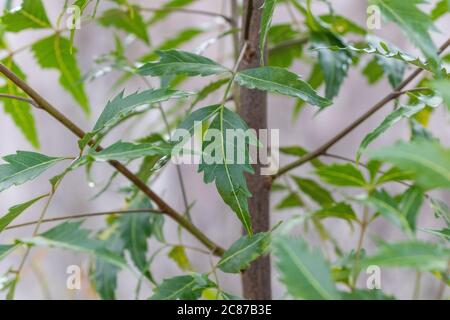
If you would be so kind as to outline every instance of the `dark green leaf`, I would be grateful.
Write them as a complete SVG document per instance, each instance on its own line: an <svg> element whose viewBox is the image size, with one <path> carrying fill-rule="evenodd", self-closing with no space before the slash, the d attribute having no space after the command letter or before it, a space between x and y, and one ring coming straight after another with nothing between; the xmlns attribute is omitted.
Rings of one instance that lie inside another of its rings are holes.
<svg viewBox="0 0 450 320"><path fill-rule="evenodd" d="M58 162L66 159L64 158L50 157L38 153L23 151L17 151L17 153L3 157L3 160L8 163L0 165L0 192L5 190L13 186L17 186L34 179Z"/></svg>
<svg viewBox="0 0 450 320"><path fill-rule="evenodd" d="M325 189L318 184L314 181L309 179L304 179L299 177L293 176L293 179L301 191L308 195L314 201L321 206L327 206L333 204L334 200L329 191Z"/></svg>
<svg viewBox="0 0 450 320"><path fill-rule="evenodd" d="M250 263L262 256L267 250L270 243L271 233L267 232L259 233L252 236L246 236L242 237L231 246L224 254L218 264L218 268L224 272L231 273L238 273L246 269L250 266Z"/></svg>
<svg viewBox="0 0 450 320"><path fill-rule="evenodd" d="M262 9L261 23L260 30L260 54L262 65L264 65L264 55L266 48L266 43L267 37L272 21L273 16L277 2L277 0L265 0Z"/></svg>
<svg viewBox="0 0 450 320"><path fill-rule="evenodd" d="M318 95L310 85L304 81L300 79L298 75L283 68L275 67L260 67L262 68L249 69L239 72L235 79L240 85L252 89L257 89L295 97L305 101L312 105L315 105L321 108L331 105L331 101Z"/></svg>
<svg viewBox="0 0 450 320"><path fill-rule="evenodd" d="M210 59L199 55L184 51L175 50L156 51L156 53L160 56L160 61L147 63L138 70L139 74L147 76L156 76L179 75L181 74L191 76L206 76L220 74L228 72L230 71L226 68L218 64Z"/></svg>
<svg viewBox="0 0 450 320"><path fill-rule="evenodd" d="M364 177L360 171L354 165L350 164L333 164L331 165L323 166L319 167L316 171L317 175L325 182L329 184L337 186L352 187L365 187L367 184Z"/></svg>
<svg viewBox="0 0 450 320"><path fill-rule="evenodd" d="M153 300L196 300L200 298L202 293L205 289L217 287L214 283L210 281L206 275L196 274L190 274L192 275L179 276L172 278L164 280L162 284L157 287L153 295L150 299Z"/></svg>
<svg viewBox="0 0 450 320"><path fill-rule="evenodd" d="M36 198L30 201L14 206L9 209L7 214L1 217L0 218L0 233L12 222L22 213L30 207L35 203L43 198L48 196L49 195L45 195Z"/></svg>

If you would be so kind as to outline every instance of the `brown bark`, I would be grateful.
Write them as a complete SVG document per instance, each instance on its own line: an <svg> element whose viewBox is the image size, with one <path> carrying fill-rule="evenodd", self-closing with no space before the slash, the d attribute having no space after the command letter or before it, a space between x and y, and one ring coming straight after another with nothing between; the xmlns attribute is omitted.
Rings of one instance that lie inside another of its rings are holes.
<svg viewBox="0 0 450 320"><path fill-rule="evenodd" d="M242 27L241 42L247 41L247 48L239 68L241 70L260 66L260 48L259 33L261 21L261 10L264 0L245 0ZM248 186L252 196L249 200L249 207L253 228L255 233L269 230L270 226L270 216L269 203L270 183L267 183L267 176L260 176L260 164L254 166L255 171L255 175L247 175ZM256 300L267 299L271 299L271 273L270 258L267 256L257 260L251 266L242 276L243 292L244 298ZM239 113L249 126L256 130L267 128L267 94L263 91L241 88L240 91Z"/></svg>

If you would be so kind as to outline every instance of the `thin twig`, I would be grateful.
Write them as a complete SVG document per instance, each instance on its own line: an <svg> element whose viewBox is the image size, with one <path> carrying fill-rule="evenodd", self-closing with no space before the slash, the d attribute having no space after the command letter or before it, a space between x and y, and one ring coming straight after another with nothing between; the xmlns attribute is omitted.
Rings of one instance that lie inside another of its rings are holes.
<svg viewBox="0 0 450 320"><path fill-rule="evenodd" d="M25 102L33 106L34 107L39 108L39 106L31 99L26 98L24 97L7 94L0 94L0 98L3 99L11 99L20 101Z"/></svg>
<svg viewBox="0 0 450 320"><path fill-rule="evenodd" d="M158 195L148 187L146 183L144 182L118 161L109 161L108 163L112 166L131 182L156 204L161 211L166 215L170 217L183 227L215 254L220 256L223 254L224 250L207 237L203 232L175 210ZM61 124L81 139L85 136L86 133L58 110L44 98L25 82L21 79L5 66L0 63L0 72L14 83L36 102L38 106L45 111ZM88 144L91 146L95 146L96 142L91 140ZM97 146L97 151L103 150L101 146Z"/></svg>
<svg viewBox="0 0 450 320"><path fill-rule="evenodd" d="M71 215L52 218L42 219L41 224L68 220L89 218L102 216L113 215L139 214L140 213L152 213L161 214L162 212L157 210L147 209L136 209L132 210L123 210L109 211L90 213L77 214ZM40 220L31 221L19 224L12 225L5 228L5 230L9 230L14 229L25 227L38 224Z"/></svg>
<svg viewBox="0 0 450 320"><path fill-rule="evenodd" d="M371 116L390 102L402 95L405 91L402 90L409 84L419 75L423 72L424 69L418 68L406 79L390 93L361 116L328 141L313 151L301 158L281 168L276 174L272 176L272 181L284 174L294 169L303 165L325 153L333 146L346 136ZM440 48L438 52L440 55L450 44L450 37Z"/></svg>
<svg viewBox="0 0 450 320"><path fill-rule="evenodd" d="M142 11L155 12L175 12L191 14L204 15L206 16L217 17L223 18L225 21L231 25L233 25L233 20L232 18L227 16L220 13L213 12L201 10L173 7L160 8L146 7L138 7L138 9Z"/></svg>

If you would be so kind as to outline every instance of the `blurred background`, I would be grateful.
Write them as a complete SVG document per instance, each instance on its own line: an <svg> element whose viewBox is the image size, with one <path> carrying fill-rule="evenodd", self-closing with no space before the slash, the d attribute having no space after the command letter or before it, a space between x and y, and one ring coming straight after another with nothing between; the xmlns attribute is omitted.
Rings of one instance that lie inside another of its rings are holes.
<svg viewBox="0 0 450 320"><path fill-rule="evenodd" d="M311 149L327 140L392 90L386 80L370 87L360 68L352 69L332 107L317 115L312 107L304 107L298 120L292 118L292 109L295 103L292 99L276 96L269 96L269 128L280 129L281 146L298 145ZM89 283L87 270L89 265L89 257L60 250L33 249L22 274L16 293L17 299L93 299L98 298ZM85 84L92 108L92 115L88 119L73 100L59 85L57 72L40 69L29 50L25 50L16 56L16 61L27 75L29 84L85 130L90 129L108 101L123 88L112 88L119 74L113 72ZM92 200L93 195L99 191L113 171L107 165L95 164L92 181L88 181L83 170L72 173L64 180L49 209L47 218L80 213L113 210L123 207L123 196L115 191L127 184L119 177L110 190L97 199ZM182 165L182 171L187 187L187 195L190 202L195 201L192 213L195 224L210 237L226 248L239 237L241 228L239 221L219 197L213 184L205 185L195 165ZM222 19L177 13L148 29L152 44L156 45L186 27L200 27L208 30L183 47L186 51L194 51L206 41L228 28ZM112 31L92 23L85 25L76 32L75 43L80 68L84 74L93 68L95 58L114 49L114 40ZM77 141L74 136L44 113L35 109L34 114L36 118L42 153L57 156L72 156L78 153ZM61 171L63 166L54 168L38 179L19 187L12 188L0 194L0 215L6 213L9 207L49 191L49 184L45 181ZM353 158L362 138L379 123L393 109L391 104L373 116L334 147L333 153ZM411 298L416 272L403 270L383 270L381 286L384 291L404 299ZM9 117L0 110L0 155L7 155L19 150L33 150ZM155 190L176 209L183 211L184 206L174 164L169 164L154 186ZM135 123L128 123L112 133L107 142L119 138L126 139L162 130L163 124L158 112L151 112L147 117ZM332 0L335 11L352 19L362 26L366 24L366 0ZM432 115L429 128L445 145L449 145L450 130L448 114L441 108ZM375 33L411 53L419 54L395 25L383 23L382 29ZM204 54L232 67L232 46L229 36L209 47ZM345 223L333 221L328 225L344 249L349 250L355 247L358 229L352 233ZM153 266L154 276L158 281L182 273L173 262L161 254ZM48 35L50 31L25 31L18 34L8 34L8 41L14 50ZM230 0L197 0L189 8L230 14ZM408 138L409 130L406 123L400 123L376 141L372 147L390 144L399 139ZM121 271L118 286L118 299L134 299L135 276ZM66 288L67 266L76 264L83 268L82 291L71 291ZM370 230L369 236L376 234L385 239L401 239L400 235L395 228L380 220ZM219 273L219 282L225 291L241 295L240 277ZM423 276L421 298L434 298L439 283L430 276ZM210 271L210 257L188 250L190 261L200 271ZM0 243L7 243L15 238L31 236L32 227L4 231L0 236ZM437 22L438 31L433 34L435 42L438 46L447 39L450 21L444 18ZM43 0L49 16L54 22L61 11L64 0ZM425 203L418 226L431 228L439 225ZM17 251L0 263L0 275L12 265L18 265L24 251ZM140 41L133 41L127 48L127 54L133 59L149 51ZM279 5L273 23L291 22L289 13L284 6ZM41 211L38 204L21 216L16 222L35 220ZM291 210L280 212L273 210L272 223L286 219L301 211ZM146 87L140 79L133 78L124 85L127 93ZM194 79L183 84L183 88L197 90L211 80L205 79ZM274 298L283 298L286 293L278 283L276 270L273 274ZM165 230L168 241L176 238L176 225L166 219ZM306 78L311 67L297 62L291 69ZM94 230L105 223L102 217L87 220L84 225ZM155 8L166 1L142 1L132 1ZM146 298L152 291L144 283L140 298ZM438 199L450 201L449 193L434 193ZM188 235L184 235L186 243L202 247ZM199 105L203 106L220 98L217 94ZM295 173L308 174L312 169L307 166ZM365 245L369 251L374 249L369 237ZM281 198L274 193L272 203L276 204ZM282 157L280 162L284 164L294 159ZM317 237L312 233L308 237L317 244ZM107 8L109 4L103 0L100 9ZM158 245L150 241L149 252ZM319 3L316 12L326 9ZM364 283L367 276L363 274L360 280ZM53 225L45 224L42 231ZM422 232L419 237L427 238Z"/></svg>

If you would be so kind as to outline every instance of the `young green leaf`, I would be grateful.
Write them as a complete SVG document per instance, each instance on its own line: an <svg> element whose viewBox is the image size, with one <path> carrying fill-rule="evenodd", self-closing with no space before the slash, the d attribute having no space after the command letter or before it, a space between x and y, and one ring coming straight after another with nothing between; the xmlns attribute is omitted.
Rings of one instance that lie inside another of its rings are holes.
<svg viewBox="0 0 450 320"><path fill-rule="evenodd" d="M320 219L333 218L343 219L349 222L356 221L358 220L356 215L354 211L350 205L346 203L342 202L338 203L337 202L334 206L324 208L315 212L314 211L313 217L316 218Z"/></svg>
<svg viewBox="0 0 450 320"><path fill-rule="evenodd" d="M334 200L332 196L329 191L320 186L319 184L312 180L308 179L301 178L296 176L291 177L297 185L301 191L308 195L314 201L321 206L328 206L333 204Z"/></svg>
<svg viewBox="0 0 450 320"><path fill-rule="evenodd" d="M381 12L385 19L395 22L404 32L416 46L420 48L426 57L436 62L438 60L437 49L430 35L429 30L434 29L433 20L416 6L427 2L423 0L412 0L408 1L400 0L370 0L369 3L378 6L381 10Z"/></svg>
<svg viewBox="0 0 450 320"><path fill-rule="evenodd" d="M2 25L5 26L5 31L14 32L19 32L23 30L30 29L44 29L51 28L51 24L48 18L46 13L45 8L41 0L23 0L21 6L18 10L14 11L7 11L5 15L2 16Z"/></svg>
<svg viewBox="0 0 450 320"><path fill-rule="evenodd" d="M147 31L147 27L144 20L139 11L137 7L130 6L124 9L113 8L113 9L106 10L98 20L101 25L109 27L113 27L125 31L126 33L133 34L147 44L151 43L150 42Z"/></svg>
<svg viewBox="0 0 450 320"><path fill-rule="evenodd" d="M191 94L189 93L175 90L163 89L151 89L139 93L139 92L134 93L125 97L124 96L124 90L112 100L109 101L103 111L96 123L93 130L95 132L111 127L135 110L137 107L148 104L150 105L155 103L162 102L172 99L179 99L187 97Z"/></svg>
<svg viewBox="0 0 450 320"><path fill-rule="evenodd" d="M37 202L43 198L49 196L47 195L43 195L32 200L12 207L8 210L8 213L1 217L0 218L0 233L12 222L21 214L30 207Z"/></svg>
<svg viewBox="0 0 450 320"><path fill-rule="evenodd" d="M317 175L321 178L321 180L329 184L337 186L350 187L363 187L367 185L367 183L361 171L351 164L333 164L331 165L323 166L319 167L316 171Z"/></svg>
<svg viewBox="0 0 450 320"><path fill-rule="evenodd" d="M9 254L13 252L18 246L16 245L4 245L0 244L0 261L4 258Z"/></svg>
<svg viewBox="0 0 450 320"><path fill-rule="evenodd" d="M186 254L186 251L184 246L178 245L172 248L167 256L171 259L176 263L181 270L186 271L192 271L194 270Z"/></svg>
<svg viewBox="0 0 450 320"><path fill-rule="evenodd" d="M414 232L416 231L416 223L417 217L419 213L423 203L424 197L423 191L418 187L412 186L405 191L402 196L399 204L399 208L401 212L405 215L407 220L409 224L410 229Z"/></svg>
<svg viewBox="0 0 450 320"><path fill-rule="evenodd" d="M61 84L73 97L80 105L85 112L89 113L90 110L88 98L85 92L84 86L81 80L81 73L78 67L77 61L75 57L76 51L72 53L71 44L69 40L59 34L56 34L39 41L32 45L32 50L36 59L40 66L45 69L56 69L60 74L59 80Z"/></svg>
<svg viewBox="0 0 450 320"><path fill-rule="evenodd" d="M405 212L401 211L397 203L385 190L373 192L370 196L365 196L359 200L368 205L379 212L382 216L405 232L407 235L412 236L412 230L409 222L406 216Z"/></svg>
<svg viewBox="0 0 450 320"><path fill-rule="evenodd" d="M28 103L16 100L17 99L2 99L4 109L6 113L10 114L15 123L20 129L29 142L36 148L39 148L39 141L33 115L31 111L31 107ZM25 96L11 81L7 81L4 86L0 87L0 93L16 96ZM11 70L21 79L26 80L25 75L11 57L3 59L2 63Z"/></svg>
<svg viewBox="0 0 450 320"><path fill-rule="evenodd" d="M262 232L264 233L259 233L252 236L246 236L242 237L234 243L232 245L224 254L219 262L218 261L217 267L224 272L231 273L238 273L248 268L251 262L257 259L264 254L265 254L270 244L271 232Z"/></svg>
<svg viewBox="0 0 450 320"><path fill-rule="evenodd" d="M144 274L147 272L148 265L147 252L147 242L154 230L153 222L155 214L142 212L143 213L137 213L121 216L118 220L120 239L121 237L125 249L128 250L133 261L137 268ZM129 207L131 209L152 209L152 205L148 198L141 195L141 196L136 197Z"/></svg>
<svg viewBox="0 0 450 320"><path fill-rule="evenodd" d="M436 20L440 18L450 12L450 4L449 0L442 0L438 2L437 2L434 8L431 13L431 16L432 20Z"/></svg>
<svg viewBox="0 0 450 320"><path fill-rule="evenodd" d="M391 163L403 170L411 173L418 186L427 190L435 188L450 188L450 150L443 148L439 143L432 141L420 141L411 143L400 142L390 147L383 148L373 151L368 152L368 156L373 159L376 159Z"/></svg>
<svg viewBox="0 0 450 320"><path fill-rule="evenodd" d="M157 287L153 295L150 299L153 300L196 300L200 298L202 294L205 289L217 287L214 283L208 279L207 275L197 274L191 274L189 275L179 276L172 278L164 280L162 284Z"/></svg>
<svg viewBox="0 0 450 320"><path fill-rule="evenodd" d="M304 204L300 197L297 193L289 193L285 198L284 197L278 205L277 203L276 209L280 210L283 209L288 209L296 207L300 207L304 206Z"/></svg>
<svg viewBox="0 0 450 320"><path fill-rule="evenodd" d="M67 221L41 234L31 238L17 240L21 243L29 245L48 247L53 247L90 254L91 255L104 260L120 268L126 268L126 263L123 258L105 248L105 243L99 240L90 238L90 231L80 228L82 223L83 222L73 222Z"/></svg>
<svg viewBox="0 0 450 320"><path fill-rule="evenodd" d="M266 48L266 42L268 33L271 25L274 12L277 2L277 0L265 0L263 6L262 10L263 10L261 19L260 36L260 50L261 64L264 65L264 55Z"/></svg>
<svg viewBox="0 0 450 320"><path fill-rule="evenodd" d="M3 157L3 160L8 163L0 165L0 192L4 191L12 186L17 186L34 179L58 162L65 160L65 158L49 157L38 153L23 151L17 151L17 153Z"/></svg>
<svg viewBox="0 0 450 320"><path fill-rule="evenodd" d="M146 156L165 156L170 155L172 148L168 146L164 147L155 145L150 143L141 143L137 144L133 143L119 141L99 152L91 151L88 156L97 161L108 161L112 160L121 161L128 161L132 160Z"/></svg>
<svg viewBox="0 0 450 320"><path fill-rule="evenodd" d="M398 181L411 180L411 173L399 169L395 167L392 167L387 171L381 174L379 178L377 179L375 184L378 186L389 182ZM371 161L375 161L377 160L373 160Z"/></svg>
<svg viewBox="0 0 450 320"><path fill-rule="evenodd" d="M208 58L189 52L178 50L166 50L156 52L160 57L160 61L147 63L138 70L139 74L146 76L162 76L173 75L202 76L208 76L230 72L227 68L219 64Z"/></svg>
<svg viewBox="0 0 450 320"><path fill-rule="evenodd" d="M328 30L323 30L320 32L313 32L311 37L312 37L313 48L318 50L318 63L323 73L326 86L326 92L325 97L328 99L332 99L337 96L344 80L347 76L349 68L352 62L352 56L350 52L345 50L334 51L326 48L336 46L341 47L345 47L345 44L341 38Z"/></svg>
<svg viewBox="0 0 450 320"><path fill-rule="evenodd" d="M412 268L424 271L442 271L446 270L450 259L450 250L440 245L432 243L414 240L396 243L384 243L376 254L362 259L361 263L363 266L376 265L384 267L401 267Z"/></svg>
<svg viewBox="0 0 450 320"><path fill-rule="evenodd" d="M90 279L96 291L102 299L107 300L116 300L117 276L120 270L117 266L106 261L102 259L95 259L95 263L94 267L90 271ZM124 247L122 241L117 233L113 233L109 238L105 239L107 242L106 249L114 253L119 256L123 256L123 251Z"/></svg>
<svg viewBox="0 0 450 320"><path fill-rule="evenodd" d="M295 97L307 102L310 104L323 108L330 106L332 102L325 98L319 96L313 88L306 82L300 79L298 75L283 68L275 67L261 67L259 68L243 70L238 73L235 79L240 85L252 89L257 89Z"/></svg>
<svg viewBox="0 0 450 320"><path fill-rule="evenodd" d="M398 108L388 115L378 127L371 132L364 138L359 147L357 153L357 160L359 160L362 154L366 149L368 145L378 138L381 135L395 124L401 120L405 118L411 118L422 110L427 106L426 103L421 102L414 105L405 105Z"/></svg>
<svg viewBox="0 0 450 320"><path fill-rule="evenodd" d="M273 241L274 254L276 258L276 264L281 276L281 280L287 287L288 292L295 298L302 299L327 300L336 300L341 298L332 280L330 267L322 255L318 250L311 251L305 241L301 239L295 239L284 236L276 236Z"/></svg>

